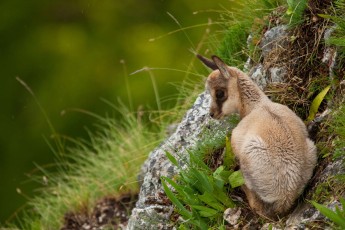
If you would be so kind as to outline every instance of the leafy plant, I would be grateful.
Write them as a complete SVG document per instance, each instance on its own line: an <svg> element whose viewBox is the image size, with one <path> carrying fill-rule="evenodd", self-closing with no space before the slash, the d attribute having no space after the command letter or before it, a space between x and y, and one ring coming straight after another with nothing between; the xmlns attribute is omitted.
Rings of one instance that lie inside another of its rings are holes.
<svg viewBox="0 0 345 230"><path fill-rule="evenodd" d="M317 203L313 201L310 202L322 213L322 214L328 218L337 226L342 229L345 229L345 208L344 210L345 204L345 200L342 198L340 198L340 202L343 208L342 207L342 211L338 206L335 207L335 211L332 210L323 205Z"/></svg>
<svg viewBox="0 0 345 230"><path fill-rule="evenodd" d="M288 8L286 12L286 14L289 18L289 25L291 26L295 26L301 23L302 22L304 10L306 9L307 5L307 0L287 0Z"/></svg>
<svg viewBox="0 0 345 230"><path fill-rule="evenodd" d="M235 161L229 161L233 165L220 166L213 172L202 159L204 154L200 150L211 146L204 146L196 150L189 152L189 162L186 163L185 169L180 166L177 159L169 152L166 153L168 159L180 170L178 175L173 179L166 177L162 177L162 182L165 193L175 206L177 213L186 221L180 225L180 228L189 227L197 229L207 229L213 225L222 226L222 217L224 212L227 208L236 206L235 202L229 197L229 193L235 188L243 184L244 180L240 171L233 171ZM225 154L231 154L228 137L225 142L226 147ZM228 156L228 159L234 159L234 156Z"/></svg>

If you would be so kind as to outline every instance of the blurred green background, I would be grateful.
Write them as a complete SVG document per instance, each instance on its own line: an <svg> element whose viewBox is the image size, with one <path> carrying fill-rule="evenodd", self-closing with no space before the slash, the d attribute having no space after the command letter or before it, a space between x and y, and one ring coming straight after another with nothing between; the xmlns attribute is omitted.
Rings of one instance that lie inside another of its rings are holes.
<svg viewBox="0 0 345 230"><path fill-rule="evenodd" d="M48 144L52 133L34 98L15 78L19 77L30 87L58 133L67 137L78 138L87 138L85 127L92 131L97 120L83 113L73 112L74 108L90 111L104 116L108 114L116 116L113 109L100 98L116 103L118 98L129 105L125 84L125 76L124 65L119 62L125 60L127 72L131 73L145 66L152 67L173 68L185 70L193 56L188 49L197 46L207 27L200 27L172 34L149 43L149 39L163 35L180 27L167 13L172 14L184 27L207 23L209 18L216 20L220 15L212 10L222 10L231 8L231 1L227 0L208 1L190 0L177 0L173 1L161 0L141 1L129 0L125 1L105 0L69 0L51 1L35 0L31 1L13 0L1 0L0 5L0 69L1 81L0 85L1 101L0 126L0 223L4 222L30 198L35 194L35 185L30 177L35 174L36 164L46 168L55 163L55 157ZM156 109L155 99L149 75L146 71L128 77L132 96L133 109L137 110L140 105ZM160 71L154 71L161 98L174 98L178 90L171 83L181 82L186 74L173 71ZM164 100L163 109L174 105L174 100ZM217 31L221 27L212 27L212 31Z"/></svg>

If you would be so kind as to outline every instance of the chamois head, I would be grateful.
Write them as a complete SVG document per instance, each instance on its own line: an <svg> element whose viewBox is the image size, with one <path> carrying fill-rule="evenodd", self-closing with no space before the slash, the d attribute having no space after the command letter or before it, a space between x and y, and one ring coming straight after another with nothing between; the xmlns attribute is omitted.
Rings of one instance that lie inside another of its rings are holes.
<svg viewBox="0 0 345 230"><path fill-rule="evenodd" d="M223 118L224 116L239 112L239 107L240 101L239 94L237 86L237 75L242 73L241 71L235 68L227 66L220 58L216 56L212 56L212 60L206 58L198 54L197 53L197 57L208 67L214 70L208 77L206 83L206 89L211 93L212 101L210 107L210 115L212 118L219 119Z"/></svg>

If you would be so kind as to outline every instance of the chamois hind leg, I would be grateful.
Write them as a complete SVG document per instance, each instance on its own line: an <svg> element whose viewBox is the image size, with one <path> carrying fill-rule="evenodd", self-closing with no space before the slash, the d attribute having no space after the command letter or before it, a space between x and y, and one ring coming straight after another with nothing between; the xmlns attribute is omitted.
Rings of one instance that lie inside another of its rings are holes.
<svg viewBox="0 0 345 230"><path fill-rule="evenodd" d="M241 187L244 192L245 192L250 208L256 213L260 216L265 218L267 219L271 219L272 217L272 215L269 210L271 209L267 207L267 206L258 196L255 192L251 190L245 185L244 185Z"/></svg>

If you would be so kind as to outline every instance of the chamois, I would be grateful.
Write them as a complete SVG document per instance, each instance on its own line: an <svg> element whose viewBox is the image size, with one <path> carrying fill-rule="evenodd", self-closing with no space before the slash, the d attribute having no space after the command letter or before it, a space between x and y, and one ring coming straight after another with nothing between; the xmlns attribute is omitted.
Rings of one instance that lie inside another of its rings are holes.
<svg viewBox="0 0 345 230"><path fill-rule="evenodd" d="M235 113L240 114L241 122L232 130L231 143L233 151L239 163L245 182L242 188L246 195L250 207L259 215L275 219L280 216L287 214L311 177L317 161L316 148L313 142L309 139L306 127L302 120L292 111L288 107L281 104L272 102L265 94L245 73L234 67L228 67L218 56L212 56L212 60L197 54L200 60L213 71L208 77L206 83L206 89L210 92L212 99L210 107L210 116L215 119L221 119L225 116Z"/></svg>

